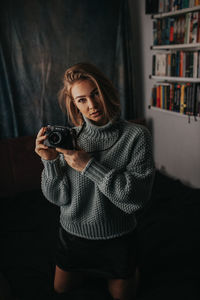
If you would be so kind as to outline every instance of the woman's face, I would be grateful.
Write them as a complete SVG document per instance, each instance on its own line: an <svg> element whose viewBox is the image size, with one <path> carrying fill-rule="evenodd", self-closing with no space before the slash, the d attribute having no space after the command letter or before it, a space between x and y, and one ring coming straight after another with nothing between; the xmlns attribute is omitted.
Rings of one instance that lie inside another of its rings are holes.
<svg viewBox="0 0 200 300"><path fill-rule="evenodd" d="M73 99L74 99L74 103L78 109L82 114L83 115L97 125L101 126L106 124L108 121L105 117L103 108L96 85L91 81L86 79L86 80L79 81L73 84L71 91Z"/></svg>

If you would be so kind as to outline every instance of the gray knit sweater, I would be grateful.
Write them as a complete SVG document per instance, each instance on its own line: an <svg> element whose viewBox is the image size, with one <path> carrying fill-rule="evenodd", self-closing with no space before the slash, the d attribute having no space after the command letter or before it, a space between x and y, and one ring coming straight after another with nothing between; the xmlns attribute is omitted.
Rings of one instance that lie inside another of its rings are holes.
<svg viewBox="0 0 200 300"><path fill-rule="evenodd" d="M104 126L96 126L86 119L86 125L78 139L78 144L81 149L91 153L91 158L83 171L79 172L68 166L61 153L55 160L46 160L42 159L44 166L42 174L42 190L46 198L53 203L60 206L60 223L67 232L77 236L89 239L107 239L120 236L133 230L136 225L136 220L134 212L143 207L149 199L151 191L154 174L154 167L152 155L151 137L149 132L145 127L119 119L117 122L110 122ZM79 131L80 127L75 129Z"/></svg>

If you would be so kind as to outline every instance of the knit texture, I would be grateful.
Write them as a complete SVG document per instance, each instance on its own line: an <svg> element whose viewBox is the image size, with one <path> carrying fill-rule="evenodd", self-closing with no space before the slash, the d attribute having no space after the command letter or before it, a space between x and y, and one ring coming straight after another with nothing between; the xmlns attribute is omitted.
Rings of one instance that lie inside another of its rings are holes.
<svg viewBox="0 0 200 300"><path fill-rule="evenodd" d="M150 196L154 174L154 165L152 155L152 149L151 136L148 130L143 126L128 122L120 119L114 123L110 122L103 126L96 126L86 119L86 125L78 139L78 144L80 148L91 153L91 158L83 171L79 172L70 167L66 162L62 153L54 160L43 160L44 168L42 174L42 190L46 198L53 203L60 206L60 220L61 224L66 231L77 236L89 239L107 239L120 236L133 230L136 225L136 220L134 212L144 207ZM81 127L76 127L77 133Z"/></svg>

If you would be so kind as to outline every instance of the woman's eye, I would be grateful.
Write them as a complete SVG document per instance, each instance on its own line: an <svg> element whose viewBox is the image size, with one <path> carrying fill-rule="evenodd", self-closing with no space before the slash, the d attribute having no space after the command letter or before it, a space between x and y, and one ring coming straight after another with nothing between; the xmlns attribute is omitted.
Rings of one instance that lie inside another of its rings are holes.
<svg viewBox="0 0 200 300"><path fill-rule="evenodd" d="M80 103L84 103L86 99L85 98L81 98L77 101Z"/></svg>
<svg viewBox="0 0 200 300"><path fill-rule="evenodd" d="M97 91L96 91L92 93L92 97L100 96L99 95L98 89Z"/></svg>

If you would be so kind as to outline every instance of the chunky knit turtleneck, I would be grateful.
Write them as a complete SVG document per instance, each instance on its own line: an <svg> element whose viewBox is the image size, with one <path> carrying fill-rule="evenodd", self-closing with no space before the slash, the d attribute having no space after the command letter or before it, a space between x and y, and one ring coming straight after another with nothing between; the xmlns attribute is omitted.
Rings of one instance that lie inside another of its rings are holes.
<svg viewBox="0 0 200 300"><path fill-rule="evenodd" d="M118 123L112 123L111 121L106 124L107 125L102 126L98 126L92 123L89 119L85 118L84 117L85 123L84 130L80 135L78 139L78 145L82 150L83 148L86 152L90 152L101 151L107 149L113 146L119 138L120 132L120 128Z"/></svg>
<svg viewBox="0 0 200 300"><path fill-rule="evenodd" d="M77 236L89 239L108 239L120 236L133 230L136 225L136 220L134 212L143 207L150 197L154 172L154 168L152 156L151 139L149 132L145 127L124 121L120 119L110 122L103 126L96 126L87 119L85 119L85 125L78 138L78 146L82 149L91 154L91 158L83 171L79 172L68 166L61 153L55 160L42 160L44 165L44 169L42 173L42 190L47 199L60 207L60 220L61 224L66 231ZM80 132L81 128L77 126L76 131Z"/></svg>

